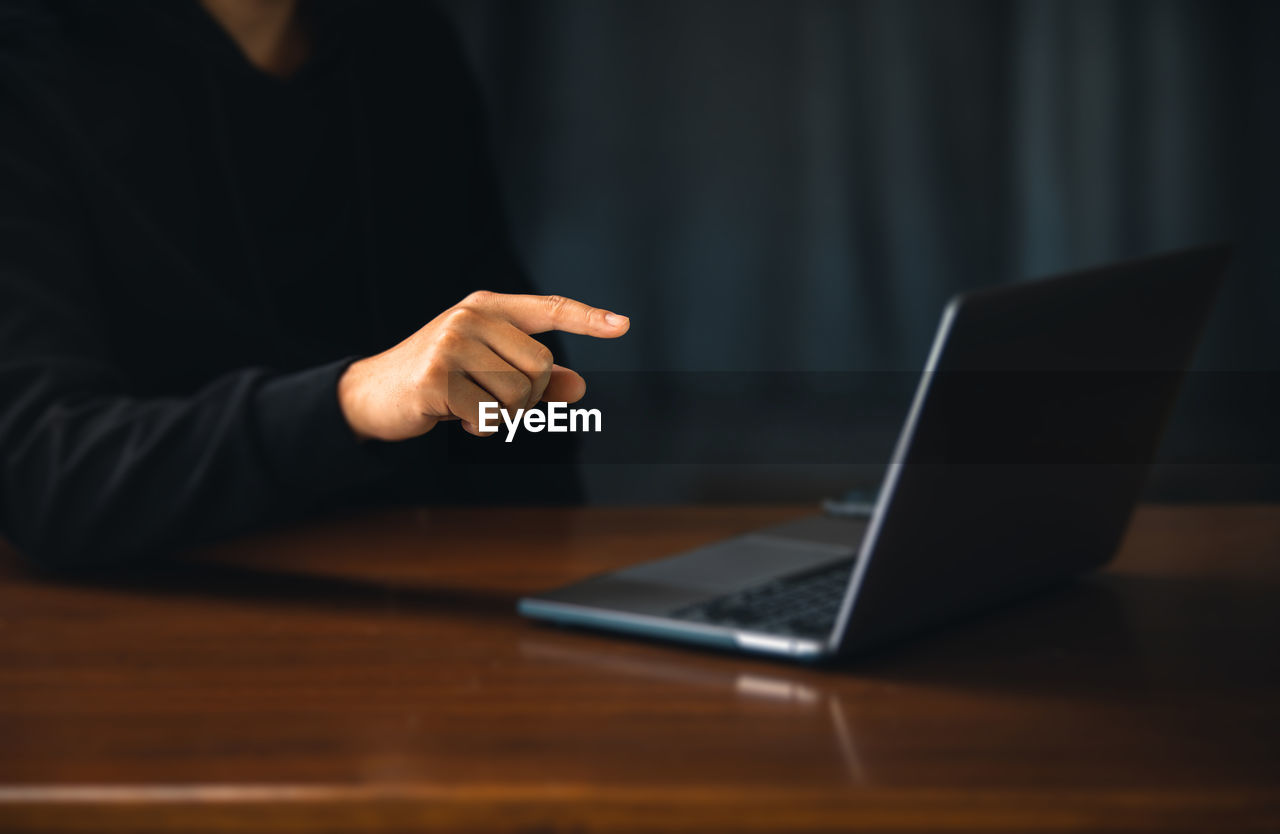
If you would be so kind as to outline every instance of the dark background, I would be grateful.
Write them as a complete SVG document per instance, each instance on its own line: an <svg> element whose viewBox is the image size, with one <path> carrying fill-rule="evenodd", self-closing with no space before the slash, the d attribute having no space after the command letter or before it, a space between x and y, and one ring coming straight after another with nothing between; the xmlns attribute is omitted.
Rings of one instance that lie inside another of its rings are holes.
<svg viewBox="0 0 1280 834"><path fill-rule="evenodd" d="M443 5L458 23L490 107L493 142L517 242L540 287L631 314L634 331L618 344L570 343L573 366L589 371L672 372L669 397L704 377L683 371L787 371L915 372L922 366L945 299L959 289L1008 282L1199 243L1232 241L1235 263L1150 488L1156 498L1233 498L1280 496L1274 418L1280 357L1280 160L1280 60L1280 3L1149 0L935 0L454 0ZM865 463L722 465L676 455L681 465L590 466L589 481L596 501L814 498L843 486L874 482L900 418L901 401L888 398L857 421L836 413L805 420L770 415L769 390L745 397L742 384L730 385L726 406L773 422L777 431L814 435L835 431L866 438ZM673 443L694 449L720 431L711 420L673 420Z"/></svg>

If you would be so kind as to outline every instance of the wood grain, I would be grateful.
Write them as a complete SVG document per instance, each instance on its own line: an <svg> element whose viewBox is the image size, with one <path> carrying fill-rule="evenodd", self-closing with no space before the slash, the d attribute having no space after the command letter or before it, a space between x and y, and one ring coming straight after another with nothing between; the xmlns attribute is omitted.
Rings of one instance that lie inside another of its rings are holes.
<svg viewBox="0 0 1280 834"><path fill-rule="evenodd" d="M1116 565L1098 577L901 645L830 667L802 667L539 626L514 615L518 595L802 514L795 507L544 510L397 511L331 521L198 552L170 567L125 576L56 580L35 576L9 551L0 552L0 832L305 831L1280 831L1280 506L1146 508L1140 511Z"/></svg>

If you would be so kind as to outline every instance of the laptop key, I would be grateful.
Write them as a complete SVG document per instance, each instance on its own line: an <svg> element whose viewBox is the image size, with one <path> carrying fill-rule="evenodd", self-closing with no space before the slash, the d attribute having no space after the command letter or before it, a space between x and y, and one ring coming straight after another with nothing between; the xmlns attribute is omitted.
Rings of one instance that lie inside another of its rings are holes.
<svg viewBox="0 0 1280 834"><path fill-rule="evenodd" d="M679 609L670 616L697 622L705 622L732 628L744 628L773 633L801 636L820 636L830 631L843 600L854 560L849 559L815 570L771 581L763 585Z"/></svg>

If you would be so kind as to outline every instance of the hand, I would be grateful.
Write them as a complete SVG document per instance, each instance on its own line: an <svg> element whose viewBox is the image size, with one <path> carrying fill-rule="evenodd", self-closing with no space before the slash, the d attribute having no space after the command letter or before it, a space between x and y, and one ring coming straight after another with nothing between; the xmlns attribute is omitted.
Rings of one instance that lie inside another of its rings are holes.
<svg viewBox="0 0 1280 834"><path fill-rule="evenodd" d="M628 318L557 296L509 295L478 291L441 314L400 344L382 353L353 363L338 382L338 397L342 412L355 434L362 439L402 441L427 433L442 420L459 419L466 431L479 436L479 403L497 402L510 411L534 406L543 401L576 402L585 394L585 381L575 372L555 364L551 351L530 335L555 330L600 338L618 338L629 330Z"/></svg>

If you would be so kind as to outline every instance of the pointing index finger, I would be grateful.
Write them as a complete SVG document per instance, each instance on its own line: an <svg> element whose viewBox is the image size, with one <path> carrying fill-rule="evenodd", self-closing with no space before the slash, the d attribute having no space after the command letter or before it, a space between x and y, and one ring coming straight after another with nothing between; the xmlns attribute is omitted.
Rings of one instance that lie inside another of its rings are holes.
<svg viewBox="0 0 1280 834"><path fill-rule="evenodd" d="M629 330L629 318L561 296L514 295L482 292L469 297L468 302L504 318L527 334L533 335L553 330L602 338L618 338Z"/></svg>

